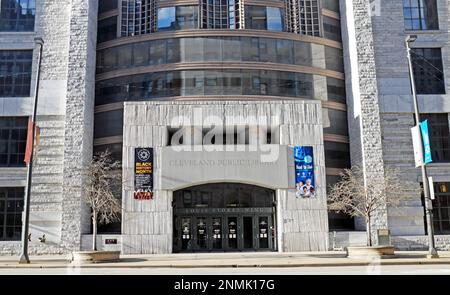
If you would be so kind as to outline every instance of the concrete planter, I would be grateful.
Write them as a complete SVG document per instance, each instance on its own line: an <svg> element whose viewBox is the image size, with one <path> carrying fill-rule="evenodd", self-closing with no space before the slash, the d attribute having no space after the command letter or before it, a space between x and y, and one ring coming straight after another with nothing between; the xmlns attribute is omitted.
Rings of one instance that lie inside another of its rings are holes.
<svg viewBox="0 0 450 295"><path fill-rule="evenodd" d="M347 257L350 258L364 259L365 258L369 259L376 258L393 258L394 256L394 247L392 246L361 246L357 247L347 247Z"/></svg>
<svg viewBox="0 0 450 295"><path fill-rule="evenodd" d="M120 251L84 251L80 252L73 252L72 255L72 263L90 264L91 263L112 262L121 260L120 259Z"/></svg>

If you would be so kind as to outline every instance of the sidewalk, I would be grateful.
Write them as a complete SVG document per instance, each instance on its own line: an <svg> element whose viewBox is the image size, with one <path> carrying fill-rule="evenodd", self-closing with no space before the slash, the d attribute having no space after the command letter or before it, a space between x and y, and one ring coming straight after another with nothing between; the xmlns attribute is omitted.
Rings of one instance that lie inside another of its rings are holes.
<svg viewBox="0 0 450 295"><path fill-rule="evenodd" d="M450 252L440 252L440 258L436 259L426 259L426 252L396 252L395 258L377 260L351 259L346 258L344 252L335 252L305 253L224 253L202 254L183 254L161 255L123 255L120 262L76 265L68 262L68 256L40 256L30 257L31 263L28 265L21 265L17 263L19 257L0 257L0 269L11 268L66 268L70 267L93 268L204 268L227 267L231 268L268 267L274 268L289 267L322 267L345 266L365 266L374 264L385 265L407 265L430 264L445 264L450 266Z"/></svg>

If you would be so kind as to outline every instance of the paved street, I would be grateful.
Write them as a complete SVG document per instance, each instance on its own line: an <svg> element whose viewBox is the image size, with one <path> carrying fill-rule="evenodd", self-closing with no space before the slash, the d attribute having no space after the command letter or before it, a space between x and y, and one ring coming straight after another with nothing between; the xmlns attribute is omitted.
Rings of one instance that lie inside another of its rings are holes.
<svg viewBox="0 0 450 295"><path fill-rule="evenodd" d="M0 275L18 275L22 274L33 275L94 275L381 275L450 275L450 265L434 265L400 266L396 265L390 266L380 266L374 265L369 267L363 266L325 267L274 268L193 268L195 269L179 268L83 268L85 269L73 268L43 269L0 269Z"/></svg>

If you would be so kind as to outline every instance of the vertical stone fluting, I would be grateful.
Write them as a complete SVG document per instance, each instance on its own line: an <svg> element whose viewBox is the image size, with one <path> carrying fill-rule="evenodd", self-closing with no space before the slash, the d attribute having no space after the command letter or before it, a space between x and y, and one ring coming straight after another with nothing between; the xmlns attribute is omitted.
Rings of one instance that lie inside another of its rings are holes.
<svg viewBox="0 0 450 295"><path fill-rule="evenodd" d="M345 54L344 58L346 67L346 73L348 97L349 125L352 160L352 165L362 167L366 179L376 178L382 180L384 176L384 167L382 145L382 137L380 121L380 113L378 93L373 34L372 29L372 20L370 12L371 1L367 0L355 0L351 1L341 1L342 23L344 34L343 42ZM385 206L378 210L373 217L372 232L374 238L377 229L388 227L387 207ZM366 227L362 224L356 224L361 229Z"/></svg>
<svg viewBox="0 0 450 295"><path fill-rule="evenodd" d="M80 250L81 235L89 230L89 212L83 202L83 170L86 164L91 160L93 141L93 123L95 67L95 53L96 48L98 0L73 0L71 8L69 52L65 131L64 164L62 229L62 244L66 249Z"/></svg>

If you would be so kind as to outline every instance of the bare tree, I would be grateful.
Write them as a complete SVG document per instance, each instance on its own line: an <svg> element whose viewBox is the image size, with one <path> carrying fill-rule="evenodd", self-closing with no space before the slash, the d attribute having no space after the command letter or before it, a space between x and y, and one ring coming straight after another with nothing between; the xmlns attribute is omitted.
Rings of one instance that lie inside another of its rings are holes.
<svg viewBox="0 0 450 295"><path fill-rule="evenodd" d="M113 160L109 151L108 150L94 156L86 171L87 183L85 190L85 201L90 208L92 212L91 214L93 226L93 231L92 250L95 251L97 250L96 244L98 223L103 224L108 224L119 220L121 211L122 209L120 201L114 196L114 189L115 181L121 179L120 173L117 172L120 167L120 162Z"/></svg>
<svg viewBox="0 0 450 295"><path fill-rule="evenodd" d="M345 169L340 175L340 181L331 187L328 196L328 205L330 210L342 212L354 217L360 217L364 218L366 225L367 243L368 247L373 245L372 232L372 224L374 216L378 210L382 210L388 207L394 207L398 205L402 197L421 190L416 184L399 179L399 171L391 169L386 169L381 179L374 177L365 177L363 172L360 167L353 167L350 169Z"/></svg>

